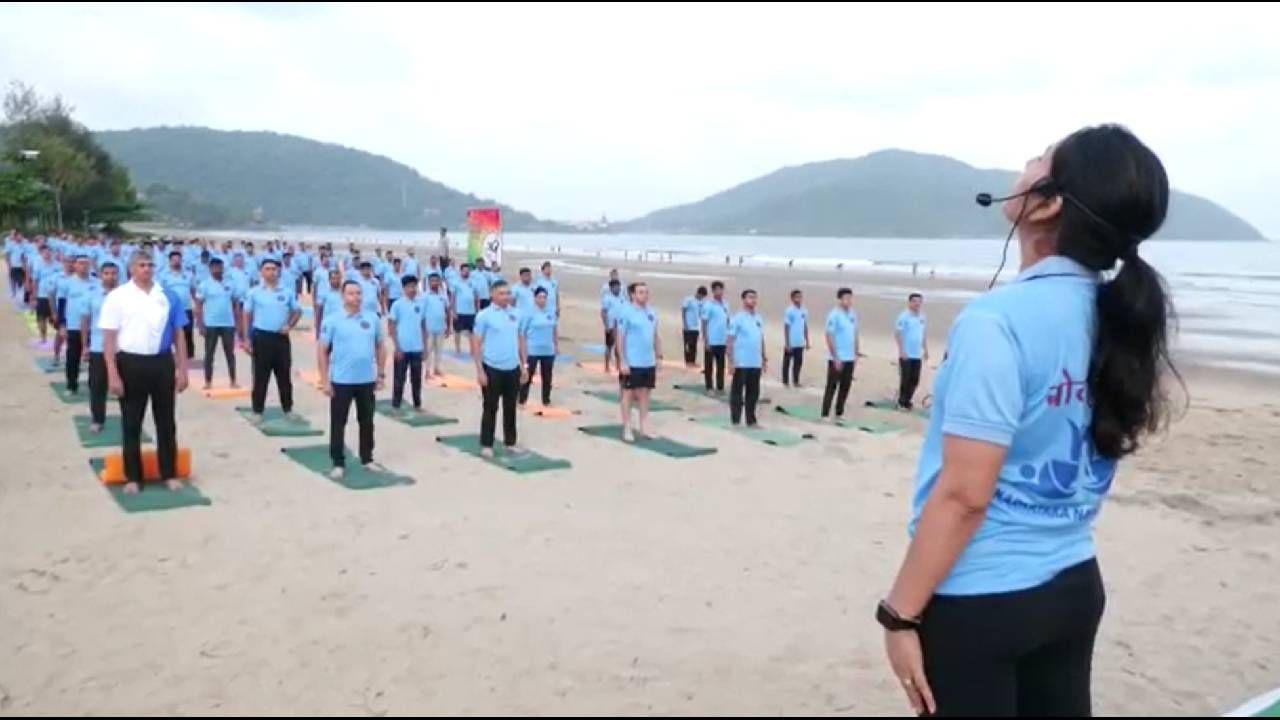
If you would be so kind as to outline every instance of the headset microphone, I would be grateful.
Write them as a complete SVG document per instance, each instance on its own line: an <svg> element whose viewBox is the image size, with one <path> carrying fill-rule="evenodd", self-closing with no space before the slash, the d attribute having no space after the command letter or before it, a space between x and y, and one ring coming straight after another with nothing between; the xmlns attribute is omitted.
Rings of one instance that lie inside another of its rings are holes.
<svg viewBox="0 0 1280 720"><path fill-rule="evenodd" d="M989 207L994 203L1004 202L1022 197L1036 192L1040 192L1045 188L1039 187L1034 187L1025 191L1001 197L994 197L989 193L984 192L976 195L975 202L980 206L985 207Z"/></svg>

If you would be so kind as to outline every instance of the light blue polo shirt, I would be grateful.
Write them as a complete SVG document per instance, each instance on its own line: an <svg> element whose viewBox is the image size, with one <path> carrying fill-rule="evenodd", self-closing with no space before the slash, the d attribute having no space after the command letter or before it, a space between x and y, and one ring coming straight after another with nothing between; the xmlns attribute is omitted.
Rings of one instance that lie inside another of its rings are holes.
<svg viewBox="0 0 1280 720"><path fill-rule="evenodd" d="M312 272L315 267L315 263L314 259L309 252L304 251L300 251L293 256L293 263L300 273Z"/></svg>
<svg viewBox="0 0 1280 720"><path fill-rule="evenodd" d="M88 311L88 299L94 288L98 286L98 281L91 277L83 279L77 276L73 275L68 278L66 288L66 308L65 312L68 330L79 330L82 318Z"/></svg>
<svg viewBox="0 0 1280 720"><path fill-rule="evenodd" d="M687 331L701 331L702 302L695 296L687 296L682 303L683 329Z"/></svg>
<svg viewBox="0 0 1280 720"><path fill-rule="evenodd" d="M381 311L380 296L381 286L376 277L366 279L362 274L358 274L352 278L361 288L361 304L360 308L362 312L369 312L379 316Z"/></svg>
<svg viewBox="0 0 1280 720"><path fill-rule="evenodd" d="M896 324L897 331L900 335L904 354L909 359L922 359L926 324L926 318L922 315L916 315L905 309L898 317Z"/></svg>
<svg viewBox="0 0 1280 720"><path fill-rule="evenodd" d="M252 314L252 329L276 333L286 324L291 313L299 308L293 287L279 286L271 290L262 284L247 291L244 302L244 312Z"/></svg>
<svg viewBox="0 0 1280 720"><path fill-rule="evenodd" d="M476 315L476 295L469 282L464 281L460 278L450 286L453 294L455 313L458 315Z"/></svg>
<svg viewBox="0 0 1280 720"><path fill-rule="evenodd" d="M107 293L101 285L97 285L89 292L86 302L86 306L90 319L89 352L94 353L102 353L104 348L104 332L99 326L100 312Z"/></svg>
<svg viewBox="0 0 1280 720"><path fill-rule="evenodd" d="M619 312L619 329L623 334L625 345L625 361L630 368L651 368L656 367L655 337L657 322L657 316L654 310L648 307L642 308L631 303Z"/></svg>
<svg viewBox="0 0 1280 720"><path fill-rule="evenodd" d="M521 325L521 332L525 338L527 344L526 351L529 356L555 356L555 331L557 320L554 312L549 309L539 309L535 308L522 314Z"/></svg>
<svg viewBox="0 0 1280 720"><path fill-rule="evenodd" d="M441 335L447 331L447 299L443 295L427 291L420 295L425 320L428 334L433 335Z"/></svg>
<svg viewBox="0 0 1280 720"><path fill-rule="evenodd" d="M510 370L519 368L519 352L518 348L519 330L519 313L513 308L500 308L494 304L476 315L474 331L475 336L481 340L482 360L485 365L500 370Z"/></svg>
<svg viewBox="0 0 1280 720"><path fill-rule="evenodd" d="M420 264L414 257L407 257L402 260L402 276L406 275L421 279Z"/></svg>
<svg viewBox="0 0 1280 720"><path fill-rule="evenodd" d="M727 344L728 324L729 318L728 311L723 302L718 302L713 299L708 299L702 303L702 319L707 324L705 342L706 346L720 347Z"/></svg>
<svg viewBox="0 0 1280 720"><path fill-rule="evenodd" d="M558 312L559 283L554 277L549 279L544 276L540 276L534 282L534 288L540 287L546 289L547 293L547 309L554 313Z"/></svg>
<svg viewBox="0 0 1280 720"><path fill-rule="evenodd" d="M55 298L58 280L63 277L64 270L62 264L53 260L46 262L40 259L35 266L34 273L37 297L51 300Z"/></svg>
<svg viewBox="0 0 1280 720"><path fill-rule="evenodd" d="M403 275L399 275L393 270L389 268L384 272L383 283L386 288L389 304L403 297Z"/></svg>
<svg viewBox="0 0 1280 720"><path fill-rule="evenodd" d="M735 314L730 323L728 335L734 339L733 363L735 367L749 369L758 369L762 367L763 359L763 322L758 313L751 313L744 310Z"/></svg>
<svg viewBox="0 0 1280 720"><path fill-rule="evenodd" d="M384 339L381 321L376 314L362 311L350 315L343 309L323 319L320 337L321 344L329 348L329 381L336 384L373 384L376 380L376 348Z"/></svg>
<svg viewBox="0 0 1280 720"><path fill-rule="evenodd" d="M805 347L806 332L809 315L807 309L791 304L784 313L784 324L786 328L786 334L787 348L792 349Z"/></svg>
<svg viewBox="0 0 1280 720"><path fill-rule="evenodd" d="M235 327L233 304L239 297L237 286L224 275L222 282L209 277L197 285L196 296L202 304L204 326L211 328L231 328Z"/></svg>
<svg viewBox="0 0 1280 720"><path fill-rule="evenodd" d="M15 268L22 267L23 262L27 255L27 242L7 241L5 252L6 261L11 268Z"/></svg>
<svg viewBox="0 0 1280 720"><path fill-rule="evenodd" d="M846 311L838 306L828 314L826 322L826 333L831 335L836 355L834 359L845 363L856 362L857 315L853 310Z"/></svg>
<svg viewBox="0 0 1280 720"><path fill-rule="evenodd" d="M522 284L511 285L513 302L516 308L522 312L532 312L535 307L534 294L535 289L533 285L526 286Z"/></svg>
<svg viewBox="0 0 1280 720"><path fill-rule="evenodd" d="M472 270L470 275L468 281L478 300L486 300L490 299L490 287L491 285L489 272L485 270Z"/></svg>
<svg viewBox="0 0 1280 720"><path fill-rule="evenodd" d="M192 311L193 303L191 292L193 283L191 274L184 270L174 271L168 268L156 273L156 278L162 286L174 293L181 302L183 311Z"/></svg>
<svg viewBox="0 0 1280 720"><path fill-rule="evenodd" d="M925 502L941 471L943 438L946 434L1008 448L984 521L936 592L946 595L969 595L1011 592L1043 585L1063 570L1095 556L1091 528L1116 471L1116 462L1096 455L1090 436L1092 418L1087 383L1093 339L1098 275L1066 257L1052 256L1023 271L1015 281L974 300L961 313L950 331L946 357L934 382L934 402L918 468L910 528L913 535Z"/></svg>
<svg viewBox="0 0 1280 720"><path fill-rule="evenodd" d="M420 352L424 351L423 332L424 320L421 296L412 300L406 296L398 299L390 306L389 319L395 323L395 337L399 350L403 352Z"/></svg>
<svg viewBox="0 0 1280 720"><path fill-rule="evenodd" d="M606 313L605 318L606 330L616 330L618 326L621 314L628 306L622 296L610 293L604 296L602 300L602 310Z"/></svg>

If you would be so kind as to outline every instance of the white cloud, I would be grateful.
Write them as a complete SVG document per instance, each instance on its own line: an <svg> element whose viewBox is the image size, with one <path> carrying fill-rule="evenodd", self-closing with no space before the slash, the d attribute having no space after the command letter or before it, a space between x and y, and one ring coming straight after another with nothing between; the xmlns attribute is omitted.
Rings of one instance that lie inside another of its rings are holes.
<svg viewBox="0 0 1280 720"><path fill-rule="evenodd" d="M0 5L0 79L18 78L67 96L91 128L184 124L289 132L392 156L443 182L552 217L631 216L668 204L693 200L782 165L858 154L891 146L945 153L981 166L1016 167L1028 155L1084 123L1116 121L1130 125L1161 154L1176 185L1222 203L1280 237L1280 208L1271 197L1280 180L1280 52L1272 34L1278 15L1271 5L1104 5L810 5L796 4L514 5L67 5Z"/></svg>

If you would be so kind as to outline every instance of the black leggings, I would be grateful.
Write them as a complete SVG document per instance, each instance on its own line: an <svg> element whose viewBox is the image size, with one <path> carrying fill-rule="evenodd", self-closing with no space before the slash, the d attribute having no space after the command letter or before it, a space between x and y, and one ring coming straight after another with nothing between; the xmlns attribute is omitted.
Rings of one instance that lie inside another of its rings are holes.
<svg viewBox="0 0 1280 720"><path fill-rule="evenodd" d="M975 596L935 596L926 610L920 632L927 679L936 701L938 716L1029 717L1083 717L1091 715L1091 665L1095 638L1105 605L1105 592L1096 560L1090 560L1063 571L1046 584L1025 591Z"/></svg>
<svg viewBox="0 0 1280 720"><path fill-rule="evenodd" d="M330 456L334 466L340 468L345 467L345 431L352 403L356 406L359 440L358 451L361 464L367 464L373 462L374 435L375 383L357 384L331 383L332 393L330 401Z"/></svg>
<svg viewBox="0 0 1280 720"><path fill-rule="evenodd" d="M737 367L734 372L731 384L730 399L731 424L737 425L741 422L744 411L746 424L753 427L757 425L757 408L760 392L761 368L747 368Z"/></svg>
<svg viewBox="0 0 1280 720"><path fill-rule="evenodd" d="M80 367L84 349L84 339L80 330L67 330L66 338L65 376L68 390L72 393L78 393L79 387Z"/></svg>
<svg viewBox="0 0 1280 720"><path fill-rule="evenodd" d="M487 379L487 385L482 390L482 414L480 444L484 448L492 448L494 444L498 407L501 402L502 408L504 444L509 447L517 445L517 403L520 387L520 369L500 370L484 364L483 368Z"/></svg>
<svg viewBox="0 0 1280 720"><path fill-rule="evenodd" d="M205 329L203 362L204 376L206 384L212 383L214 357L219 341L221 341L231 383L236 383L235 330L230 327L217 327L207 326Z"/></svg>
<svg viewBox="0 0 1280 720"><path fill-rule="evenodd" d="M519 398L519 402L522 406L527 402L535 371L540 368L541 399L544 406L551 406L551 394L555 355L546 355L542 356L528 356L528 381L521 386Z"/></svg>
<svg viewBox="0 0 1280 720"><path fill-rule="evenodd" d="M88 362L88 378L91 418L92 423L99 425L105 424L108 389L107 372L104 355L100 352L90 352Z"/></svg>
<svg viewBox="0 0 1280 720"><path fill-rule="evenodd" d="M784 385L799 385L805 349L801 347L788 348L784 351L782 367L782 380Z"/></svg>
<svg viewBox="0 0 1280 720"><path fill-rule="evenodd" d="M913 407L913 399L920 381L922 368L922 359L900 359L899 363L900 375L900 386L898 403L900 407L909 409Z"/></svg>
<svg viewBox="0 0 1280 720"><path fill-rule="evenodd" d="M833 398L835 399L835 414L837 418L843 417L848 397L852 383L855 366L855 362L843 362L840 370L836 370L834 361L829 361L826 384L822 404L822 418L830 416Z"/></svg>
<svg viewBox="0 0 1280 720"><path fill-rule="evenodd" d="M272 374L274 374L282 410L289 414L293 408L293 399L291 371L291 342L288 335L270 331L254 330L252 335L253 359L253 372L252 409L254 413L260 415L264 412L266 398Z"/></svg>
<svg viewBox="0 0 1280 720"><path fill-rule="evenodd" d="M400 409L402 403L407 378L411 387L413 407L419 410L422 406L423 353L419 351L401 352L401 357L394 361L393 374L392 408Z"/></svg>

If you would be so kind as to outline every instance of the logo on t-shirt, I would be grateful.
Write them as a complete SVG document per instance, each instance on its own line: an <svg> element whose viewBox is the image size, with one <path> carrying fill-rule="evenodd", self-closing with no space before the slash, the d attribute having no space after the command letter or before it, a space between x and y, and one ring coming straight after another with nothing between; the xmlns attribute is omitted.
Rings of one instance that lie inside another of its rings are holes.
<svg viewBox="0 0 1280 720"><path fill-rule="evenodd" d="M415 314L419 314L421 311L419 307L415 305L413 308Z"/></svg>
<svg viewBox="0 0 1280 720"><path fill-rule="evenodd" d="M507 314L507 317L510 322L515 322L516 318L511 314Z"/></svg>
<svg viewBox="0 0 1280 720"><path fill-rule="evenodd" d="M360 324L361 328L364 330L369 330L371 326L370 325L367 321L362 320Z"/></svg>
<svg viewBox="0 0 1280 720"><path fill-rule="evenodd" d="M277 301L280 302L284 302L285 300L285 296L281 294L276 296Z"/></svg>

